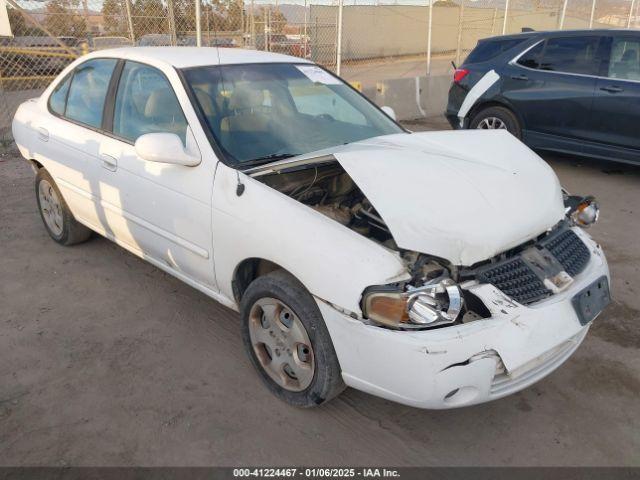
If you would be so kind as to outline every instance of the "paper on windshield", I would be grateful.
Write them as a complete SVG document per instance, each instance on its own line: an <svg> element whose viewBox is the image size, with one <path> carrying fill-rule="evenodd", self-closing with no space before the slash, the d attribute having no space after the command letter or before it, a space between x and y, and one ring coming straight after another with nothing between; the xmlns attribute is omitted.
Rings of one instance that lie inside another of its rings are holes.
<svg viewBox="0 0 640 480"><path fill-rule="evenodd" d="M313 65L298 65L295 67L308 78L312 81L318 83L329 85L336 84L341 84L341 81L327 72L321 68L317 66Z"/></svg>

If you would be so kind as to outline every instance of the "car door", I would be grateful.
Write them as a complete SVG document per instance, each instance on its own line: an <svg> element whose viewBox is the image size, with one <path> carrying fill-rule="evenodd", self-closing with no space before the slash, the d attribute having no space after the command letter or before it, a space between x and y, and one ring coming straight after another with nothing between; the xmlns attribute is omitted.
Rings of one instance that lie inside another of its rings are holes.
<svg viewBox="0 0 640 480"><path fill-rule="evenodd" d="M204 157L199 165L193 167L145 161L136 154L135 142L141 135L160 132L177 134L190 154L200 156L200 150L172 85L162 71L152 66L127 60L123 65L117 87L114 91L106 128L110 135L103 135L98 149L102 167L100 171L100 198L105 211L105 230L115 241L169 269L175 274L209 288L215 287L212 258L211 201L215 163L212 159Z"/></svg>
<svg viewBox="0 0 640 480"><path fill-rule="evenodd" d="M93 59L80 64L57 85L50 96L47 104L48 112L40 118L33 120L37 135L36 158L42 162L53 177L70 209L78 220L96 229L102 224L102 209L99 203L98 188L99 158L98 153L105 100L114 69L117 63L117 59Z"/></svg>
<svg viewBox="0 0 640 480"><path fill-rule="evenodd" d="M524 123L524 138L535 147L544 147L547 143L561 137L572 139L582 139L589 138L589 125L588 120L593 98L598 70L601 60L600 35L574 35L554 37L542 40L528 49L510 63L503 75L503 94L520 115Z"/></svg>
<svg viewBox="0 0 640 480"><path fill-rule="evenodd" d="M593 153L625 160L640 161L640 35L630 33L616 33L608 39L610 45L608 59L605 63L601 78L597 79L592 111L590 118L591 140L600 144L588 146Z"/></svg>

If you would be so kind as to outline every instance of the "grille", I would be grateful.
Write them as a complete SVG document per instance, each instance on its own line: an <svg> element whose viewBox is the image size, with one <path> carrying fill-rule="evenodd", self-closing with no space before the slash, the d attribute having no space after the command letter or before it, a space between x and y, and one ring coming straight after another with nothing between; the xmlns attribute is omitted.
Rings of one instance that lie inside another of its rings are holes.
<svg viewBox="0 0 640 480"><path fill-rule="evenodd" d="M505 261L485 269L478 273L478 279L480 282L491 283L510 297L522 304L528 304L551 295L551 291L546 288L543 283L536 275L530 267L520 258L516 257Z"/></svg>
<svg viewBox="0 0 640 480"><path fill-rule="evenodd" d="M540 242L559 262L570 276L575 276L584 270L590 258L590 253L588 248L572 230L561 230L557 235L552 235Z"/></svg>

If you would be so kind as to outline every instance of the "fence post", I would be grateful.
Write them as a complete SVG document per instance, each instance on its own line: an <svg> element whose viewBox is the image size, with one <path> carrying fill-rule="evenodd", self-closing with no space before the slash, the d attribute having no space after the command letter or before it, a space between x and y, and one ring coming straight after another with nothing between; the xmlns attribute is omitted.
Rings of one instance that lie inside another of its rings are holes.
<svg viewBox="0 0 640 480"><path fill-rule="evenodd" d="M130 37L132 44L135 44L135 37L133 21L132 16L131 5L131 1L129 0L125 0L126 12L127 16L127 20L129 31Z"/></svg>
<svg viewBox="0 0 640 480"><path fill-rule="evenodd" d="M589 25L589 29L592 29L593 27L594 18L596 5L596 0L593 0L592 2L592 6L591 11Z"/></svg>
<svg viewBox="0 0 640 480"><path fill-rule="evenodd" d="M506 0L505 7L504 18L503 20L502 35L505 35L506 33L507 23L509 4L509 0Z"/></svg>
<svg viewBox="0 0 640 480"><path fill-rule="evenodd" d="M177 36L176 29L174 12L173 5L173 0L167 0L168 12L168 18L169 28L171 39L171 44L175 47L177 44Z"/></svg>
<svg viewBox="0 0 640 480"><path fill-rule="evenodd" d="M343 0L339 0L338 7L338 13L337 38L336 68L336 74L339 76L341 72L342 50L342 42L343 4Z"/></svg>
<svg viewBox="0 0 640 480"><path fill-rule="evenodd" d="M201 19L201 5L200 0L195 0L195 12L196 34L196 46L200 47L202 46L202 42Z"/></svg>
<svg viewBox="0 0 640 480"><path fill-rule="evenodd" d="M460 65L461 50L463 25L464 21L464 0L461 0L460 5L459 12L458 33L457 38L456 61L456 65Z"/></svg>
<svg viewBox="0 0 640 480"><path fill-rule="evenodd" d="M564 0L560 20L559 26L559 30L562 30L564 25L566 13L568 2L568 0Z"/></svg>
<svg viewBox="0 0 640 480"><path fill-rule="evenodd" d="M305 0L304 5L304 15L303 36L304 54L304 58L307 58L308 54L308 16L309 14L307 4L307 0Z"/></svg>
<svg viewBox="0 0 640 480"><path fill-rule="evenodd" d="M433 10L433 6L434 0L429 0L428 23L427 51L427 75L430 75L431 69L431 64L432 42L432 30Z"/></svg>
<svg viewBox="0 0 640 480"><path fill-rule="evenodd" d="M627 25L626 29L630 29L631 27L632 18L633 12L635 6L636 0L632 0L630 9L629 14Z"/></svg>
<svg viewBox="0 0 640 480"><path fill-rule="evenodd" d="M497 13L498 9L494 7L494 11L492 21L491 30L491 34L493 37L495 25L497 17Z"/></svg>

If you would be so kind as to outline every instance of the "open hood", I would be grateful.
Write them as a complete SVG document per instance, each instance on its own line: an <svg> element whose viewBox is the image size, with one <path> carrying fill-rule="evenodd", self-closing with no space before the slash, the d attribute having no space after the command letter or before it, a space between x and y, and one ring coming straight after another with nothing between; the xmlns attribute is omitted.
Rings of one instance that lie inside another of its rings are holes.
<svg viewBox="0 0 640 480"><path fill-rule="evenodd" d="M457 265L467 266L490 258L535 237L553 226L564 217L564 208L560 184L553 170L532 151L506 131L481 131L430 132L384 136L337 148L332 153L370 201L387 225L399 247L444 258Z"/></svg>

